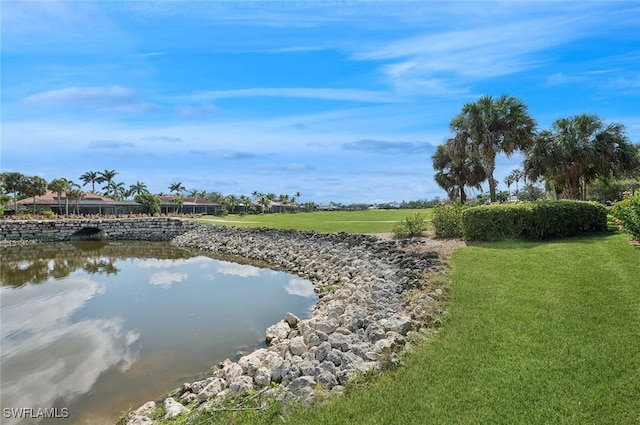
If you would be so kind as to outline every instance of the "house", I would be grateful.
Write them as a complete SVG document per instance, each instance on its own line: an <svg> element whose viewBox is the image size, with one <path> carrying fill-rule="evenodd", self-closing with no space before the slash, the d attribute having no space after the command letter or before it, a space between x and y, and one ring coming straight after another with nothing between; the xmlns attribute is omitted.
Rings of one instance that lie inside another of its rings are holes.
<svg viewBox="0 0 640 425"><path fill-rule="evenodd" d="M139 204L133 201L117 201L111 198L87 192L81 200L69 200L68 204L69 214L74 213L86 215L96 214L101 215L112 215L135 212ZM41 196L27 198L17 201L18 208L25 207L32 210L35 202L35 210L45 211L49 210L59 214L64 214L66 206L67 200L65 191L61 193L59 198L58 193L49 191Z"/></svg>

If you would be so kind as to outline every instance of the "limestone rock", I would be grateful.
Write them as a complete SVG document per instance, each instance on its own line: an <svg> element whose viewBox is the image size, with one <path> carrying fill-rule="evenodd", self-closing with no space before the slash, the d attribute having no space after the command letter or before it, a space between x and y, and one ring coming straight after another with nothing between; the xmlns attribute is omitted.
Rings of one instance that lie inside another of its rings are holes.
<svg viewBox="0 0 640 425"><path fill-rule="evenodd" d="M174 418L182 414L190 412L190 410L178 402L173 399L173 397L169 397L164 400L165 415L163 419L169 419Z"/></svg>

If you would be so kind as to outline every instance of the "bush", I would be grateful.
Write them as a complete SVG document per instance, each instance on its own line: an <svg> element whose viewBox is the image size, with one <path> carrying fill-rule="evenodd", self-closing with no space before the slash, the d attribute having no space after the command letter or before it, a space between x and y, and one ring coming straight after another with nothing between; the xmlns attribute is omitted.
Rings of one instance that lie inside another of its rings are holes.
<svg viewBox="0 0 640 425"><path fill-rule="evenodd" d="M597 232L603 232L607 230L607 211L605 207L596 203L564 200L557 201L526 202L514 204L497 204L470 208L464 212L462 219L462 231L464 239L471 240L485 240L490 241L523 238L537 240L568 237Z"/></svg>
<svg viewBox="0 0 640 425"><path fill-rule="evenodd" d="M505 240L523 237L530 214L530 204L526 203L519 203L517 204L495 204L482 206L472 207L463 212L462 219L462 235L465 240L486 240L490 241L499 240Z"/></svg>
<svg viewBox="0 0 640 425"><path fill-rule="evenodd" d="M406 238L410 237L421 236L426 229L426 219L419 214L418 212L414 212L412 216L405 218L401 223L396 226L393 230L394 235L398 238Z"/></svg>
<svg viewBox="0 0 640 425"><path fill-rule="evenodd" d="M435 231L435 238L462 238L462 214L464 210L468 208L460 204L438 206L434 211L432 221Z"/></svg>
<svg viewBox="0 0 640 425"><path fill-rule="evenodd" d="M611 210L611 213L614 218L614 222L618 225L620 229L631 233L634 239L640 240L640 192L633 196L631 196L627 191L622 201L616 202Z"/></svg>
<svg viewBox="0 0 640 425"><path fill-rule="evenodd" d="M536 240L568 237L599 232L605 232L607 228L607 209L602 205L596 203L565 200L559 201L545 201L533 203L529 226L526 233L527 238Z"/></svg>

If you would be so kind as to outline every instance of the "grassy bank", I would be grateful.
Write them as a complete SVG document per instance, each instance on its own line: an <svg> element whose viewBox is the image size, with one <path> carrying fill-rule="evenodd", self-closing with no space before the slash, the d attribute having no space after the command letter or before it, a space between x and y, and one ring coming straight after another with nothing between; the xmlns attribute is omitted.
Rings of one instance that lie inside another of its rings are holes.
<svg viewBox="0 0 640 425"><path fill-rule="evenodd" d="M429 220L432 214L433 209L413 210L375 210L353 211L321 211L306 213L284 213L249 215L242 215L232 214L224 217L210 216L203 216L200 221L211 223L253 227L266 227L282 229L311 230L322 232L371 233L385 233L392 232L393 228L401 221L416 212L427 219L427 227L431 226Z"/></svg>
<svg viewBox="0 0 640 425"><path fill-rule="evenodd" d="M257 414L249 412L217 413L189 419L192 425L210 423L259 424L277 423L300 424L639 424L640 417L640 250L632 248L621 234L543 243L507 242L486 244L460 249L453 254L450 293L443 329L430 343L421 344L406 360L406 367L380 375L370 382L354 386L345 396L314 409L272 407L269 411Z"/></svg>

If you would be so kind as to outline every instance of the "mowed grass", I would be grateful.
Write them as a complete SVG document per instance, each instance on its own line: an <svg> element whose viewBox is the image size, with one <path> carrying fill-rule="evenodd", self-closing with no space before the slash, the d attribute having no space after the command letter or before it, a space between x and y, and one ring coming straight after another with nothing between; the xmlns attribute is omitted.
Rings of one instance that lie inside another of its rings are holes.
<svg viewBox="0 0 640 425"><path fill-rule="evenodd" d="M443 329L428 342L423 342L405 359L405 366L356 385L344 396L310 409L275 406L263 413L243 412L205 414L190 419L190 424L221 423L246 424L537 424L640 424L640 250L629 245L622 234L541 243L521 242L500 242L467 247L454 252Z"/></svg>
<svg viewBox="0 0 640 425"><path fill-rule="evenodd" d="M406 218L417 212L426 219L427 229L431 228L430 221L433 209L410 210L403 209L401 210L375 210L353 211L321 211L305 213L278 213L247 215L232 214L224 217L212 216L204 216L197 220L207 223L254 227L265 227L282 229L311 230L321 232L372 233L390 233L396 225Z"/></svg>

